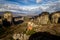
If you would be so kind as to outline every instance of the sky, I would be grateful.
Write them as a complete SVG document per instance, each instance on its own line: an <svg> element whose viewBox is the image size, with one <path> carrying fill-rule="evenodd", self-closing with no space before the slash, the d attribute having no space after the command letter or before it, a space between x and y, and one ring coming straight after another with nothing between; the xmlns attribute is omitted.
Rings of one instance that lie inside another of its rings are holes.
<svg viewBox="0 0 60 40"><path fill-rule="evenodd" d="M3 11L9 11L18 13L31 14L38 14L44 11L50 12L59 11L60 11L60 0L0 0L0 12Z"/></svg>

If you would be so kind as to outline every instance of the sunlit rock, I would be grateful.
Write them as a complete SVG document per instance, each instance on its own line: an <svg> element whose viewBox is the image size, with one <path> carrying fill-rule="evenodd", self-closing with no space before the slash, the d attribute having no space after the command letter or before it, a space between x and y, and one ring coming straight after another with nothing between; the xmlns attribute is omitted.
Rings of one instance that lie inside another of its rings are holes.
<svg viewBox="0 0 60 40"><path fill-rule="evenodd" d="M4 13L3 18L6 19L7 19L7 21L11 22L12 20L13 15L12 14L12 13L7 11L5 12Z"/></svg>
<svg viewBox="0 0 60 40"><path fill-rule="evenodd" d="M38 18L38 22L41 24L48 24L49 20L49 13L47 12L42 12L39 16Z"/></svg>
<svg viewBox="0 0 60 40"><path fill-rule="evenodd" d="M60 11L58 11L51 14L51 19L52 23L56 23L57 24L60 18Z"/></svg>

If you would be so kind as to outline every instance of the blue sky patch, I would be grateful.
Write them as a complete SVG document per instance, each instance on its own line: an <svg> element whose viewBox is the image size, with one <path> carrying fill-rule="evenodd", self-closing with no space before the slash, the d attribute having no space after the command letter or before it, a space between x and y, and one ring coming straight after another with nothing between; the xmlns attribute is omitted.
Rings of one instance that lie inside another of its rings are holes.
<svg viewBox="0 0 60 40"><path fill-rule="evenodd" d="M29 13L27 14L32 13L37 13L37 14L42 12L45 11L52 12L56 11L60 11L60 0L0 0L0 11L10 11L20 13Z"/></svg>

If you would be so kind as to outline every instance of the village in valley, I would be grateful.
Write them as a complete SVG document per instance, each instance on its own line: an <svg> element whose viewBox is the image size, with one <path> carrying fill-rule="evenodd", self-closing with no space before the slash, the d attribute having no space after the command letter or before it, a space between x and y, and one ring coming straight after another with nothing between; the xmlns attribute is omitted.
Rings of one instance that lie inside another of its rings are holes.
<svg viewBox="0 0 60 40"><path fill-rule="evenodd" d="M54 35L56 35L60 36L60 11L53 12L51 13L47 12L43 12L37 15L33 16L22 16L14 17L12 13L12 12L7 11L2 13L5 13L1 16L0 17L0 39L3 40L18 40L16 39L23 40L28 40L30 35L35 33L38 32L48 32Z"/></svg>

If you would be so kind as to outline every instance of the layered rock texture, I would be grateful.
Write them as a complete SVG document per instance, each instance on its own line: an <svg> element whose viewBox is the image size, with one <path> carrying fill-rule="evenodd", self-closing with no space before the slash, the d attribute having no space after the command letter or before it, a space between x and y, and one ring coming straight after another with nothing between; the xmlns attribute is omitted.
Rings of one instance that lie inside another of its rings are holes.
<svg viewBox="0 0 60 40"><path fill-rule="evenodd" d="M56 11L58 12L54 12L50 14L49 12L43 12L40 14L36 16L32 17L24 17L23 20L24 22L17 25L14 24L14 23L8 28L6 28L4 26L3 30L5 28L6 32L3 34L8 34L6 36L2 37L0 35L1 39L2 40L17 40L17 39L22 40L28 40L30 35L35 33L38 32L48 32L54 35L56 35L60 36L60 23L59 25L60 21L60 11ZM21 19L17 18L18 22L20 20ZM12 20L10 19L14 16L10 17L7 19L11 18L9 19ZM10 20L9 22L11 22ZM10 16L11 16L11 15L10 14ZM2 20L1 19L1 21L2 21ZM0 21L0 23L1 23L1 22ZM15 38L16 36L16 39ZM18 20L18 19L19 19L19 20Z"/></svg>

